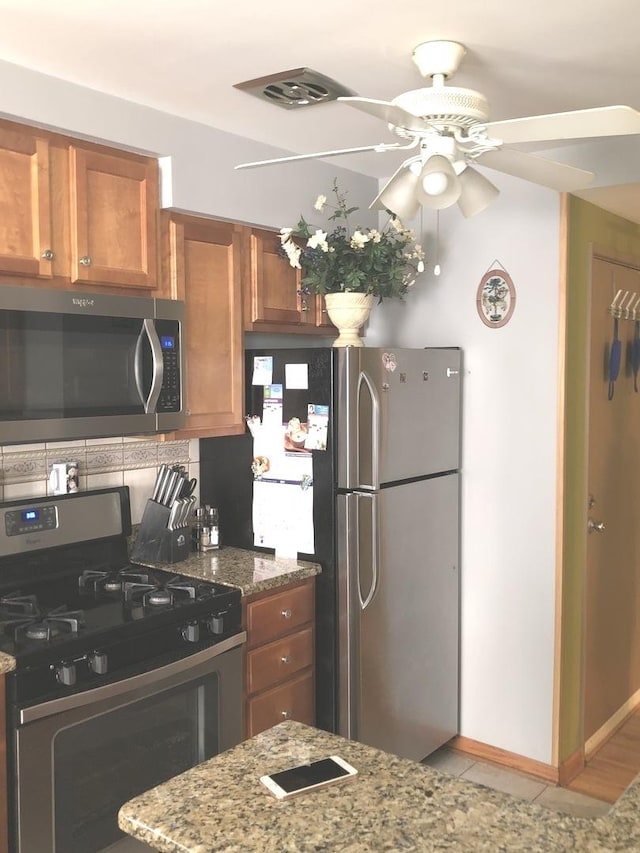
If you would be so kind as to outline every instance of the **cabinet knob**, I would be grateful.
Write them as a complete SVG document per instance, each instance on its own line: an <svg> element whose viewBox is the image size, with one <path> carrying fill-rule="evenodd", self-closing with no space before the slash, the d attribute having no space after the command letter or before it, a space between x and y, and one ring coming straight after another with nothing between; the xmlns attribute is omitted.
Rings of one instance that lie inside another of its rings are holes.
<svg viewBox="0 0 640 853"><path fill-rule="evenodd" d="M82 256L79 261L79 263L83 266L87 267L91 265L91 258L87 256Z"/></svg>
<svg viewBox="0 0 640 853"><path fill-rule="evenodd" d="M307 304L306 300L303 299L301 302L301 311L304 312L308 312L310 309L308 305Z"/></svg>
<svg viewBox="0 0 640 853"><path fill-rule="evenodd" d="M290 719L290 712L285 710L281 712L281 715L284 720Z"/></svg>
<svg viewBox="0 0 640 853"><path fill-rule="evenodd" d="M289 664L290 660L290 657L287 655L285 655L281 657L281 663L285 665Z"/></svg>
<svg viewBox="0 0 640 853"><path fill-rule="evenodd" d="M52 261L53 260L55 256L54 252L50 249L47 249L42 252L41 257L43 259L48 261Z"/></svg>
<svg viewBox="0 0 640 853"><path fill-rule="evenodd" d="M287 619L291 619L292 615L292 613L291 609L286 609L280 612L283 618Z"/></svg>

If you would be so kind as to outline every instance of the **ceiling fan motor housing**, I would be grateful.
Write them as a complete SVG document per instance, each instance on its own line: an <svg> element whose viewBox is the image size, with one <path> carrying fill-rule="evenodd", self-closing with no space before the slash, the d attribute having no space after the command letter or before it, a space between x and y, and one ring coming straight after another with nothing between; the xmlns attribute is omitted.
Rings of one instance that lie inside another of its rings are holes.
<svg viewBox="0 0 640 853"><path fill-rule="evenodd" d="M489 116L489 105L487 99L479 92L464 88L446 86L448 87L427 87L406 92L393 99L392 103L402 108L413 115L423 118L433 124L450 125L462 128L470 127L478 122L483 123L487 121Z"/></svg>

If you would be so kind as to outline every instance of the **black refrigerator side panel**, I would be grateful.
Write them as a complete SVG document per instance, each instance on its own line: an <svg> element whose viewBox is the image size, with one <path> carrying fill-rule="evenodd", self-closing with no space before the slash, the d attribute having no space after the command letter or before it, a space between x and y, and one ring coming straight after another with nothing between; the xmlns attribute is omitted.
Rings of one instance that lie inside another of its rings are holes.
<svg viewBox="0 0 640 853"><path fill-rule="evenodd" d="M211 438L200 440L200 495L202 504L208 504L219 508L220 531L222 544L249 549L253 549L252 508L252 483L251 464L253 457L252 437L248 435Z"/></svg>
<svg viewBox="0 0 640 853"><path fill-rule="evenodd" d="M245 366L245 414L263 416L263 386L252 385L254 356L269 356L273 358L272 384L283 384L283 423L294 417L306 422L308 404L328 405L330 412L326 451L313 451L313 510L315 554L299 554L300 559L307 559L320 564L323 570L316 578L316 726L331 732L337 731L336 658L336 619L337 595L335 577L335 514L334 497L336 482L334 414L334 352L328 348L302 349L259 349L247 351ZM253 543L252 513L253 479L250 468L252 459L252 438L248 435L236 437L204 439L200 441L201 501L219 506L223 544L258 550ZM285 364L306 364L308 368L308 389L286 389L285 384Z"/></svg>

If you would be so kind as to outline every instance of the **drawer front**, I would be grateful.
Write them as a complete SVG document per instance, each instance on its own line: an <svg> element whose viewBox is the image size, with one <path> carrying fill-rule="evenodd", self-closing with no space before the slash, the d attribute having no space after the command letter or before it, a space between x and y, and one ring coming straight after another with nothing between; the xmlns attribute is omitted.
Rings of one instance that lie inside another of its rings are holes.
<svg viewBox="0 0 640 853"><path fill-rule="evenodd" d="M272 686L287 679L299 671L311 666L313 662L313 631L311 627L302 631L292 634L247 653L247 693L254 693Z"/></svg>
<svg viewBox="0 0 640 853"><path fill-rule="evenodd" d="M247 629L249 646L255 646L269 641L289 632L293 631L314 620L314 607L313 582L308 583L247 604Z"/></svg>
<svg viewBox="0 0 640 853"><path fill-rule="evenodd" d="M315 722L314 703L314 686L313 671L266 692L248 701L247 720L247 736L250 737L287 719L291 719L313 726Z"/></svg>

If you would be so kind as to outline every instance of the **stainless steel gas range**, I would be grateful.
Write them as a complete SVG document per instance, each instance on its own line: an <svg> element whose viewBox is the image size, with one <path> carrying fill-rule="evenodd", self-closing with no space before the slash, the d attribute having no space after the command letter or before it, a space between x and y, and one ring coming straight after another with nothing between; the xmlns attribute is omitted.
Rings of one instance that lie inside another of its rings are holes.
<svg viewBox="0 0 640 853"><path fill-rule="evenodd" d="M16 658L16 670L7 675L8 746L11 849L19 853L86 853L148 849L123 836L117 826L117 812L122 803L242 740L242 645L246 638L241 629L239 590L129 563L127 556L130 515L128 489L120 488L0 504L0 650Z"/></svg>

